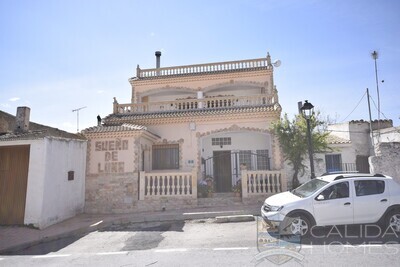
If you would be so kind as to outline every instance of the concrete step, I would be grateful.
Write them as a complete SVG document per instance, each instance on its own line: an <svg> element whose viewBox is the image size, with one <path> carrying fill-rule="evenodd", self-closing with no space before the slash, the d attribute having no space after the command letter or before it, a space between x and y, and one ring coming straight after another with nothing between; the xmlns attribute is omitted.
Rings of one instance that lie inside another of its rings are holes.
<svg viewBox="0 0 400 267"><path fill-rule="evenodd" d="M225 192L223 193L213 193L213 198L217 198L232 197L236 197L234 192Z"/></svg>
<svg viewBox="0 0 400 267"><path fill-rule="evenodd" d="M198 206L203 207L227 206L242 205L242 198L238 196L234 196L236 194L228 192L230 193L214 193L212 197L204 198L198 198Z"/></svg>

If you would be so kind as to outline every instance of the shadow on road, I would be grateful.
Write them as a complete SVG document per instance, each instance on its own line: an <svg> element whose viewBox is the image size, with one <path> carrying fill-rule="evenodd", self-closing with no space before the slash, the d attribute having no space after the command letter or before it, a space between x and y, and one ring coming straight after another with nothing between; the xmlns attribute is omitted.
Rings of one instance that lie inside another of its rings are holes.
<svg viewBox="0 0 400 267"><path fill-rule="evenodd" d="M179 221L173 222L166 223L162 222L144 223L130 223L113 225L97 230L100 232L111 232L115 231L122 232L136 232L133 236L129 238L125 241L125 245L122 249L122 251L143 250L154 248L164 239L163 233L170 231L183 232L183 228L185 223L184 221ZM87 234L83 234L79 235L73 235L55 240L44 242L17 251L13 251L3 254L6 255L45 255L52 252L56 252L72 244L85 236Z"/></svg>
<svg viewBox="0 0 400 267"><path fill-rule="evenodd" d="M130 231L137 232L155 232L153 231L160 232L173 231L182 232L185 222L183 221L176 221L174 222L160 222L138 223L132 223L118 224L114 224L112 225L101 229L99 232L106 232L113 231L120 232L118 231L126 232Z"/></svg>
<svg viewBox="0 0 400 267"><path fill-rule="evenodd" d="M52 252L56 252L73 243L83 237L82 235L78 236L74 235L76 236L71 236L51 241L41 243L16 251L5 253L5 255L44 255L48 254Z"/></svg>
<svg viewBox="0 0 400 267"><path fill-rule="evenodd" d="M183 228L185 223L184 221L179 221L177 222L168 222L170 223L159 222L136 224L138 223L130 224L131 223L110 226L103 229L100 231L121 231L126 232L128 231L137 232L135 235L129 238L125 241L125 245L122 249L122 251L145 250L155 248L161 243L164 238L163 233L170 231L183 232Z"/></svg>

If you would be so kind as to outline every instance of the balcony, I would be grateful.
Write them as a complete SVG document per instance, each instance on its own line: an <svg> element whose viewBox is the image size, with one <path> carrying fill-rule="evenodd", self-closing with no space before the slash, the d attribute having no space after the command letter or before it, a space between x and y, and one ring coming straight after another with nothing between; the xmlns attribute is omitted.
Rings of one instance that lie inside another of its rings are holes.
<svg viewBox="0 0 400 267"><path fill-rule="evenodd" d="M327 164L326 167L326 171L327 173L344 172L355 172L366 173L370 173L369 167L370 168L368 161L364 162L359 162L358 164L354 163L338 163L333 165L331 164Z"/></svg>
<svg viewBox="0 0 400 267"><path fill-rule="evenodd" d="M234 61L211 63L191 65L180 66L160 68L146 69L141 70L138 64L136 71L136 77L132 80L139 79L152 79L168 77L168 76L206 74L219 73L250 70L273 69L272 65L268 63L268 58L260 58L256 59L253 59Z"/></svg>
<svg viewBox="0 0 400 267"><path fill-rule="evenodd" d="M212 97L199 99L195 98L180 99L173 101L150 102L133 104L120 104L114 101L114 114L141 113L163 112L172 111L183 111L203 109L232 108L258 106L270 106L278 103L275 95L254 95L252 96L234 96Z"/></svg>

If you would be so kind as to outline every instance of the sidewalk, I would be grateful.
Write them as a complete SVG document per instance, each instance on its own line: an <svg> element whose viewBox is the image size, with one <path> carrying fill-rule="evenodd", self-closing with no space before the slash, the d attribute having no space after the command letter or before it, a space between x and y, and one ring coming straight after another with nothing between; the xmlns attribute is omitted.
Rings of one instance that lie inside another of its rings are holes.
<svg viewBox="0 0 400 267"><path fill-rule="evenodd" d="M218 207L196 208L180 210L174 210L151 212L147 212L124 214L81 214L67 220L51 226L42 230L34 229L21 226L0 226L0 255L12 251L20 250L39 243L53 240L73 235L85 234L114 224L154 222L175 221L199 219L214 218L220 216L251 215L260 215L260 204L248 205L226 207Z"/></svg>

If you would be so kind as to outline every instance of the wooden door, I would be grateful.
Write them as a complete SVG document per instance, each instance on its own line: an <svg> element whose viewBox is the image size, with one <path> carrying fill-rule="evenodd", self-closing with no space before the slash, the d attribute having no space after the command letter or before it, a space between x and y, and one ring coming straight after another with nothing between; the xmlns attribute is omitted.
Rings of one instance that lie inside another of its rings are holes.
<svg viewBox="0 0 400 267"><path fill-rule="evenodd" d="M232 180L231 157L231 151L215 151L213 152L214 172L214 183L216 183L217 191L218 192L230 192L232 188Z"/></svg>
<svg viewBox="0 0 400 267"><path fill-rule="evenodd" d="M0 147L0 224L12 225L13 224L23 224L24 222L25 207L29 161L30 145L22 145L20 146L12 146Z"/></svg>
<svg viewBox="0 0 400 267"><path fill-rule="evenodd" d="M370 169L368 160L368 156L363 156L357 155L356 158L356 168L358 172L363 173L370 173Z"/></svg>

